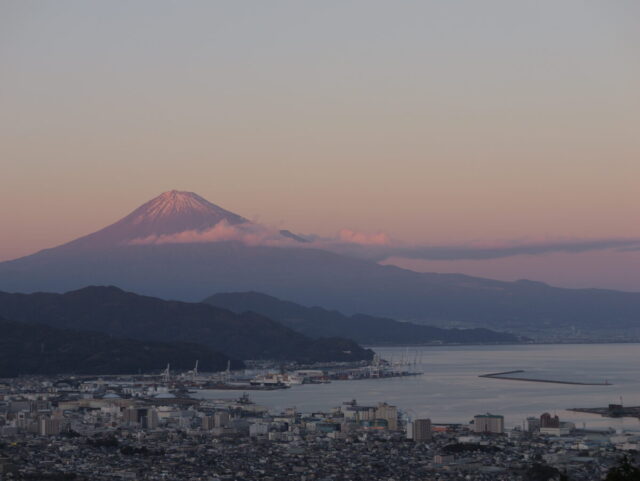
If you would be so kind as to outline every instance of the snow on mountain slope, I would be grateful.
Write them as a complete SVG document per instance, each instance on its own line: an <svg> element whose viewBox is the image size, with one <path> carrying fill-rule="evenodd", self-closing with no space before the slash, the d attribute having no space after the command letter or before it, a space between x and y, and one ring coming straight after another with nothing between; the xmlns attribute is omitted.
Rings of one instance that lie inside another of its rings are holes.
<svg viewBox="0 0 640 481"><path fill-rule="evenodd" d="M113 224L93 233L68 243L63 247L71 247L98 248L126 244L133 240L170 235L188 231L202 231L210 229L224 221L227 225L233 225L249 223L245 218L222 208L191 192L173 190L164 193L142 205L125 217Z"/></svg>

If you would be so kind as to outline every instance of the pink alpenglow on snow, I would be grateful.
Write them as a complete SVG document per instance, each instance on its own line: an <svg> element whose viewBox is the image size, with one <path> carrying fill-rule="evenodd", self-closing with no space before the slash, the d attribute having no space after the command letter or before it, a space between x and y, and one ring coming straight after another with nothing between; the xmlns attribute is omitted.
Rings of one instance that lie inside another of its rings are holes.
<svg viewBox="0 0 640 481"><path fill-rule="evenodd" d="M247 219L226 210L208 201L195 193L173 190L164 193L147 202L120 220L98 231L75 240L68 244L78 247L82 246L87 248L136 243L141 243L140 239L158 239L190 231L203 232L220 225L219 230L225 231L223 225L232 226L249 223Z"/></svg>

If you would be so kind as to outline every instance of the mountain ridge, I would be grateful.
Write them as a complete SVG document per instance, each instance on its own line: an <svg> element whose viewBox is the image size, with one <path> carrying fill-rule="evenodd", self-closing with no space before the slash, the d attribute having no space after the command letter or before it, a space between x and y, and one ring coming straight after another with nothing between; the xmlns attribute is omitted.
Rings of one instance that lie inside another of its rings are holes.
<svg viewBox="0 0 640 481"><path fill-rule="evenodd" d="M625 329L637 326L640 318L640 294L598 289L568 289L536 284L503 282L456 274L419 273L392 266L386 266L313 248L292 248L245 245L239 242L198 243L114 247L94 252L80 249L70 252L59 249L52 249L0 264L0 290L21 292L74 290L90 284L118 285L127 290L162 298L198 302L213 292L256 291L308 305L322 304L350 315L361 312L371 315L443 325L447 323L517 332L574 326L598 330L616 328Z"/></svg>
<svg viewBox="0 0 640 481"><path fill-rule="evenodd" d="M226 369L228 360L234 369L245 367L243 363L196 343L164 342L155 342L113 337L107 334L94 331L56 328L45 324L34 324L7 320L0 317L0 377L13 377L21 375L74 374L132 374L142 372L160 371L169 362L174 369L191 369L197 360L202 371L220 371Z"/></svg>
<svg viewBox="0 0 640 481"><path fill-rule="evenodd" d="M531 334L531 330L543 332L554 330L570 331L584 329L597 334L616 330L621 333L640 329L640 293L598 289L565 289L531 281L505 282L457 274L421 273L320 249L312 243L296 242L289 232L277 234L286 242L266 245L246 243L239 240L220 240L216 242L154 243L132 245L126 240L150 232L156 237L160 231L118 231L113 225L64 245L0 264L0 290L24 292L45 291L62 292L93 284L119 286L145 295L196 302L215 292L258 291L306 305L322 305L349 315L361 312L369 315L449 326L479 327ZM184 220L180 227L204 227L198 219ZM172 209L179 217L184 214L184 209ZM110 229L103 241L93 241Z"/></svg>
<svg viewBox="0 0 640 481"><path fill-rule="evenodd" d="M114 286L90 286L62 294L50 293L16 294L0 292L0 316L20 322L46 324L57 328L96 331L119 337L158 342L175 341L197 343L223 353L233 359L270 359L306 362L325 361L352 361L372 358L373 353L346 339L325 339L313 340L288 328L269 318L255 314L237 315L229 311L204 304L165 300L124 291Z"/></svg>
<svg viewBox="0 0 640 481"><path fill-rule="evenodd" d="M365 345L408 345L442 343L511 343L521 341L518 337L511 334L495 332L487 329L445 329L361 314L347 316L336 310L328 310L318 306L305 306L257 292L242 292L238 293L220 293L207 297L203 302L238 313L250 311L270 317L297 331L310 337L317 337L343 335Z"/></svg>

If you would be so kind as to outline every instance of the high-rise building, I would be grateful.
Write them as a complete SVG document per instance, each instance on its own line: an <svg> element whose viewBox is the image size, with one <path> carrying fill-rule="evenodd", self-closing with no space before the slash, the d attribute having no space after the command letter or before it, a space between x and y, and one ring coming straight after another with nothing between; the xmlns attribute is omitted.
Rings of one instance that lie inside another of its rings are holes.
<svg viewBox="0 0 640 481"><path fill-rule="evenodd" d="M488 413L487 414L477 415L474 418L474 432L477 433L500 434L504 433L504 417L500 415L495 415Z"/></svg>
<svg viewBox="0 0 640 481"><path fill-rule="evenodd" d="M357 423L374 420L376 419L376 408L372 406L365 406L359 405L355 399L344 403L344 407L341 409L344 415L345 419L347 419Z"/></svg>
<svg viewBox="0 0 640 481"><path fill-rule="evenodd" d="M202 429L207 430L209 431L214 429L215 425L214 416L204 416L202 419Z"/></svg>
<svg viewBox="0 0 640 481"><path fill-rule="evenodd" d="M214 414L214 423L215 427L225 427L229 426L230 422L230 416L228 412L226 411L216 411Z"/></svg>
<svg viewBox="0 0 640 481"><path fill-rule="evenodd" d="M539 431L540 427L540 419L535 417L528 417L526 420L526 430L531 433Z"/></svg>
<svg viewBox="0 0 640 481"><path fill-rule="evenodd" d="M42 436L56 436L61 433L62 423L60 419L52 419L48 417L40 419L39 424L39 434Z"/></svg>
<svg viewBox="0 0 640 481"><path fill-rule="evenodd" d="M428 441L432 439L431 425L431 419L415 419L412 424L412 439L417 442L421 442Z"/></svg>
<svg viewBox="0 0 640 481"><path fill-rule="evenodd" d="M249 436L251 437L264 436L268 435L269 429L269 423L254 423L249 425Z"/></svg>
<svg viewBox="0 0 640 481"><path fill-rule="evenodd" d="M393 430L398 430L398 412L396 406L389 405L386 403L379 403L376 409L375 414L375 419L382 419L387 421L388 429Z"/></svg>
<svg viewBox="0 0 640 481"><path fill-rule="evenodd" d="M149 429L157 429L159 425L159 419L157 411L155 408L149 408L148 410L147 408L146 421L146 428Z"/></svg>
<svg viewBox="0 0 640 481"><path fill-rule="evenodd" d="M540 428L556 428L560 427L560 421L558 416L556 415L552 417L549 413L546 412L541 415L540 420Z"/></svg>
<svg viewBox="0 0 640 481"><path fill-rule="evenodd" d="M134 407L129 407L123 411L123 419L124 423L129 424L134 424L139 422L140 420L139 413L139 409Z"/></svg>

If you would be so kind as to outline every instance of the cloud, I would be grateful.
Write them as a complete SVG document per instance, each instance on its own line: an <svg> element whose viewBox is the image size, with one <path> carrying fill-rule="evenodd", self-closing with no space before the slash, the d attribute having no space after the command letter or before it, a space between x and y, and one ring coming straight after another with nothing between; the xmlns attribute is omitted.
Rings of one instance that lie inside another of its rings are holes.
<svg viewBox="0 0 640 481"><path fill-rule="evenodd" d="M636 244L638 245L633 245L626 247L628 246L618 248L617 251L622 252L633 252L640 251L640 243Z"/></svg>
<svg viewBox="0 0 640 481"><path fill-rule="evenodd" d="M345 255L376 261L383 261L392 257L425 260L484 260L526 255L541 255L553 253L577 253L600 250L616 250L621 252L640 251L640 239L619 238L603 239L585 239L502 242L490 244L458 244L444 245L410 244L395 240L386 234L381 232L370 234L343 228L335 237L303 236L304 242L291 235L283 235L281 230L250 222L233 225L222 221L206 231L193 230L172 234L133 239L128 244L136 245L182 243L200 243L230 241L237 241L252 246L314 248L326 250Z"/></svg>
<svg viewBox="0 0 640 481"><path fill-rule="evenodd" d="M456 245L413 245L397 243L380 246L362 246L356 249L354 245L334 245L334 249L343 253L380 261L393 257L427 260L483 260L525 255L541 255L553 253L579 253L589 251L614 249L622 251L640 250L640 239L578 239L580 240L527 242L516 242L487 245L460 244Z"/></svg>
<svg viewBox="0 0 640 481"><path fill-rule="evenodd" d="M391 245L391 240L387 234L383 233L368 234L354 231L349 229L343 229L339 232L338 237L339 241L350 244L369 245Z"/></svg>
<svg viewBox="0 0 640 481"><path fill-rule="evenodd" d="M131 245L138 245L186 243L207 243L229 241L238 241L251 246L261 245L280 246L288 245L295 242L282 236L277 230L271 229L255 223L246 222L241 224L231 225L225 219L211 228L204 230L192 230L158 236L154 235L143 238L133 239L127 243Z"/></svg>

